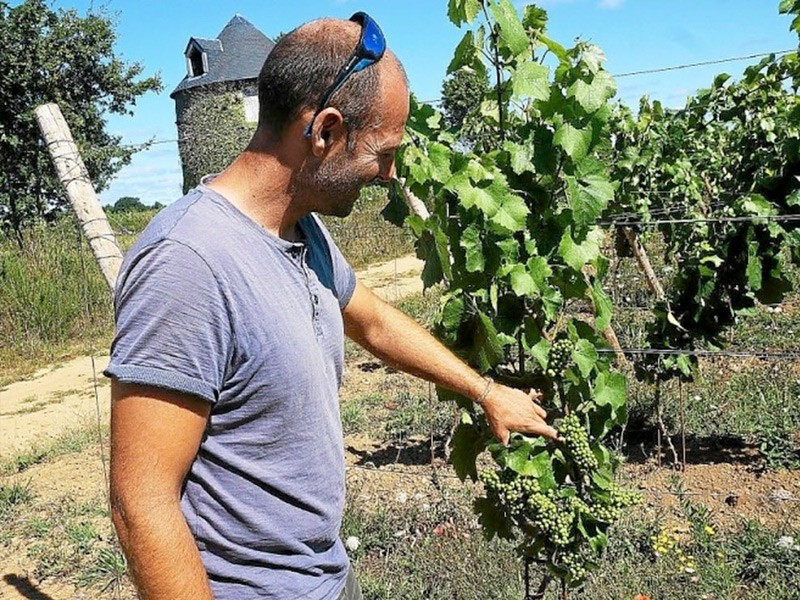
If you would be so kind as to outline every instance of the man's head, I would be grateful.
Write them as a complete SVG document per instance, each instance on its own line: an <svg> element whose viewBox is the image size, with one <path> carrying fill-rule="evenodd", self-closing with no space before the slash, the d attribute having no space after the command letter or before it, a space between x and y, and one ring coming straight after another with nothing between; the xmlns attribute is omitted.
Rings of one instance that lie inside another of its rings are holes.
<svg viewBox="0 0 800 600"><path fill-rule="evenodd" d="M264 128L274 136L281 137L288 124L299 118L304 111L315 109L357 46L361 33L361 23L335 19L319 19L303 25L282 37L271 52L263 66L259 78L259 128ZM383 71L377 63L350 75L342 87L331 96L327 104L340 111L349 130L355 132L365 128L377 117L375 109L380 97L380 85ZM396 58L389 52L384 60L399 64Z"/></svg>
<svg viewBox="0 0 800 600"><path fill-rule="evenodd" d="M386 180L393 176L393 156L402 139L403 128L408 110L408 88L405 74L397 58L388 49L381 59L360 71L352 73L327 101L310 129L306 130L325 95L359 43L362 31L361 23L331 19L322 19L305 24L283 37L273 49L263 67L259 79L259 130L280 145L301 148L304 158L292 177L292 194L309 199L315 211L343 216L349 213L363 186L377 179Z"/></svg>

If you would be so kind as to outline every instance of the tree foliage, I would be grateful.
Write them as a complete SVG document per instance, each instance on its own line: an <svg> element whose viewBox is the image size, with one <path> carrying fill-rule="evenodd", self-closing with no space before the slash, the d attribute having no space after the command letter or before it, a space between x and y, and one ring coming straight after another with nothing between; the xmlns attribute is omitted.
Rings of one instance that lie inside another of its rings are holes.
<svg viewBox="0 0 800 600"><path fill-rule="evenodd" d="M158 210L164 207L161 203L156 202L151 206L144 204L139 197L124 196L121 197L111 206L106 207L105 211L114 213L137 212L143 212L153 210Z"/></svg>
<svg viewBox="0 0 800 600"><path fill-rule="evenodd" d="M480 107L488 92L489 84L486 74L466 68L462 68L450 74L443 84L441 95L441 105L447 126L459 131L461 139L465 144L472 146L489 147L493 144L492 135L494 131L486 128L480 114Z"/></svg>
<svg viewBox="0 0 800 600"><path fill-rule="evenodd" d="M130 114L138 98L147 92L161 90L159 76L142 77L143 67L140 63L126 63L113 51L116 35L112 18L101 10L81 16L74 10L52 9L45 0L26 0L15 7L0 1L0 156L0 226L18 231L32 220L57 213L66 205L63 191L54 171L34 119L34 109L44 102L58 103L70 127L96 189L103 189L115 173L128 162L137 149L123 146L120 137L107 133L105 118L108 113Z"/></svg>

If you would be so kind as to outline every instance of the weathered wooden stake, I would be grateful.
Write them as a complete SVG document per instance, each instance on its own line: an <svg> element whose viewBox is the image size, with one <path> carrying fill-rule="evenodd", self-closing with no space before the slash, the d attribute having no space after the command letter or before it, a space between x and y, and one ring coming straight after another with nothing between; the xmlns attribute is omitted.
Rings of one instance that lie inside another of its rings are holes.
<svg viewBox="0 0 800 600"><path fill-rule="evenodd" d="M50 103L35 108L35 116L60 180L66 191L74 211L81 223L82 228L109 287L113 290L117 279L123 255L92 185L86 168L66 122L58 105Z"/></svg>
<svg viewBox="0 0 800 600"><path fill-rule="evenodd" d="M665 298L665 293L653 269L646 251L639 241L635 232L630 227L624 227L623 232L636 259L641 271L645 277L646 281L652 292L656 297L657 301L663 301Z"/></svg>
<svg viewBox="0 0 800 600"><path fill-rule="evenodd" d="M416 214L426 221L429 218L430 214L424 202L413 193L407 186L404 178L399 179L406 202L410 209Z"/></svg>

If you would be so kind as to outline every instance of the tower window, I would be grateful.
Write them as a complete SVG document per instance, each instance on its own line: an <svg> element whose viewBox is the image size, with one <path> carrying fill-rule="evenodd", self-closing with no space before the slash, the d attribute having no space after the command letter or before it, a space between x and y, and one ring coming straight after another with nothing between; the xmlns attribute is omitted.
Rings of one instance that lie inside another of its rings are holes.
<svg viewBox="0 0 800 600"><path fill-rule="evenodd" d="M203 53L196 48L193 47L188 54L189 70L189 77L196 77L202 75L206 72Z"/></svg>

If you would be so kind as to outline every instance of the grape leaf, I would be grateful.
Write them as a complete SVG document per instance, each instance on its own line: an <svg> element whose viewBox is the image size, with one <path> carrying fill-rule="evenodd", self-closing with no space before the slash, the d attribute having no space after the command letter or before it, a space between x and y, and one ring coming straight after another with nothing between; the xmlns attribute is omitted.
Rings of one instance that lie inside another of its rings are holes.
<svg viewBox="0 0 800 600"><path fill-rule="evenodd" d="M553 141L557 145L564 149L568 156L577 162L586 156L591 145L593 134L591 128L579 129L574 126L570 123L566 123L556 130Z"/></svg>
<svg viewBox="0 0 800 600"><path fill-rule="evenodd" d="M485 372L501 362L503 359L503 354L502 347L499 342L497 330L492 322L486 314L479 311L474 323L474 340L471 355L473 364L477 365L481 372Z"/></svg>
<svg viewBox="0 0 800 600"><path fill-rule="evenodd" d="M507 141L504 145L504 149L509 153L510 159L510 165L513 172L519 175L532 169L533 151L532 145L525 145L514 142Z"/></svg>
<svg viewBox="0 0 800 600"><path fill-rule="evenodd" d="M427 146L428 157L430 161L430 177L435 181L442 183L447 182L452 175L450 168L450 157L451 153L450 149L440 143L432 142Z"/></svg>
<svg viewBox="0 0 800 600"><path fill-rule="evenodd" d="M746 274L749 288L754 291L760 290L762 286L763 275L762 268L762 264L757 245L751 242L748 246L748 256L746 270Z"/></svg>
<svg viewBox="0 0 800 600"><path fill-rule="evenodd" d="M566 191L569 204L573 212L574 221L578 227L582 228L594 223L609 203L614 197L614 189L608 179L601 176L592 175L581 179L566 177L567 185Z"/></svg>
<svg viewBox="0 0 800 600"><path fill-rule="evenodd" d="M526 227L526 218L530 212L523 199L513 194L509 194L504 197L502 202L490 219L491 222L510 232L523 231Z"/></svg>
<svg viewBox="0 0 800 600"><path fill-rule="evenodd" d="M500 509L492 502L486 498L477 498L473 504L473 510L478 516L478 520L481 525L486 540L490 541L496 536L503 539L513 539L513 533L510 524Z"/></svg>
<svg viewBox="0 0 800 600"><path fill-rule="evenodd" d="M481 238L479 226L471 223L464 231L458 244L465 250L466 258L466 268L468 272L481 272L485 267L485 259L483 251L483 244Z"/></svg>
<svg viewBox="0 0 800 600"><path fill-rule="evenodd" d="M446 73L450 74L462 68L473 66L476 61L480 61L475 45L472 31L467 31L457 46L452 59L447 68Z"/></svg>
<svg viewBox="0 0 800 600"><path fill-rule="evenodd" d="M588 340L580 339L576 343L572 353L572 357L575 363L578 367L584 379L589 376L598 359L598 354L596 349Z"/></svg>
<svg viewBox="0 0 800 600"><path fill-rule="evenodd" d="M401 185L395 177L390 183L388 197L388 203L381 212L381 216L387 221L398 227L402 227L406 219L410 213Z"/></svg>
<svg viewBox="0 0 800 600"><path fill-rule="evenodd" d="M527 61L520 64L514 73L512 83L513 94L518 97L529 97L543 101L547 101L550 97L549 68L536 62Z"/></svg>
<svg viewBox="0 0 800 600"><path fill-rule="evenodd" d="M462 420L457 427L451 441L452 449L450 460L458 477L463 481L468 477L475 481L477 477L476 460L478 456L486 448L486 439L477 430L474 425L462 416Z"/></svg>
<svg viewBox="0 0 800 600"><path fill-rule="evenodd" d="M580 271L584 266L597 258L600 254L600 245L603 239L603 233L599 228L595 228L589 231L584 241L580 243L576 243L572 237L572 229L570 225L563 234L559 248L560 254L566 263L576 271Z"/></svg>
<svg viewBox="0 0 800 600"><path fill-rule="evenodd" d="M510 51L513 56L517 56L525 52L528 48L528 39L526 31L523 27L513 3L509 0L490 0L489 9L497 23L500 29L500 42L504 44Z"/></svg>
<svg viewBox="0 0 800 600"><path fill-rule="evenodd" d="M481 0L448 0L448 17L451 22L458 27L465 23L473 22L480 11L481 7Z"/></svg>
<svg viewBox="0 0 800 600"><path fill-rule="evenodd" d="M604 291L600 283L597 280L592 287L590 292L592 296L595 310L595 325L598 330L603 331L610 325L612 314L612 304L611 299L608 294Z"/></svg>
<svg viewBox="0 0 800 600"><path fill-rule="evenodd" d="M520 442L517 447L509 451L505 458L505 466L519 474L525 476L529 476L538 477L542 471L549 463L548 455L544 452L540 452L533 457L530 456L532 449L530 444L526 442Z"/></svg>
<svg viewBox="0 0 800 600"><path fill-rule="evenodd" d="M624 407L627 399L627 383L625 377L619 373L607 373L603 372L598 374L595 384L594 395L594 400L597 405L602 406L609 406L616 410Z"/></svg>
<svg viewBox="0 0 800 600"><path fill-rule="evenodd" d="M588 83L582 79L578 80L569 87L568 92L568 97L574 97L585 111L591 114L597 112L616 92L616 85L612 77L606 71L600 71L590 79Z"/></svg>
<svg viewBox="0 0 800 600"><path fill-rule="evenodd" d="M548 340L542 336L535 319L532 316L525 319L525 328L524 337L525 345L532 357L536 359L542 369L546 368L548 361L548 357L550 344Z"/></svg>
<svg viewBox="0 0 800 600"><path fill-rule="evenodd" d="M440 312L440 323L447 331L455 331L460 327L465 315L465 307L464 300L459 297L447 297Z"/></svg>
<svg viewBox="0 0 800 600"><path fill-rule="evenodd" d="M526 270L525 266L518 263L512 266L509 272L509 279L512 289L516 295L521 297L537 295L538 289L530 273Z"/></svg>

